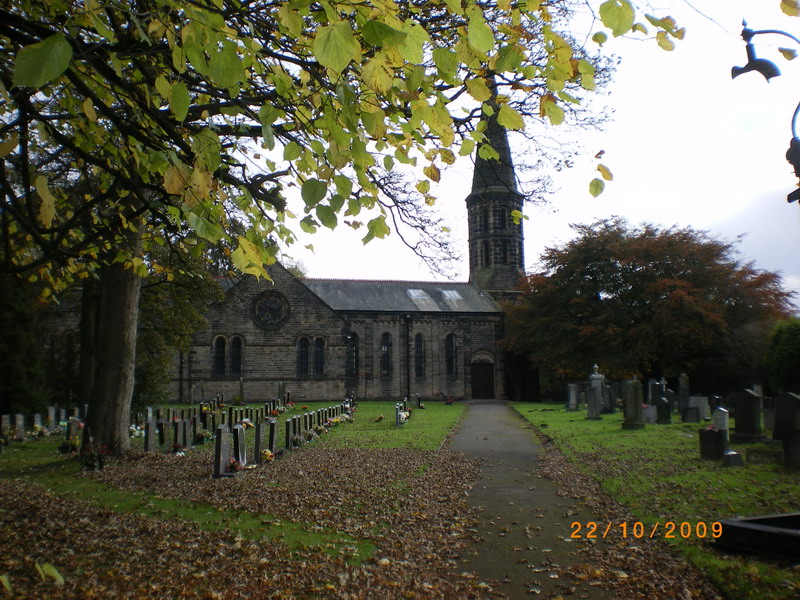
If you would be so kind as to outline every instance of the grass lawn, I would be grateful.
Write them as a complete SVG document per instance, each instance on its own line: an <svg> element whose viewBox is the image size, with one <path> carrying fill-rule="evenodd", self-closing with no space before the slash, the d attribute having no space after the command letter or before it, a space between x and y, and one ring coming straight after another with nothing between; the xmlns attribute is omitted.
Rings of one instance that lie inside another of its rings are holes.
<svg viewBox="0 0 800 600"><path fill-rule="evenodd" d="M391 554L391 548L411 547L412 541L396 542L396 538L411 535L413 526L426 528L414 538L447 553L450 531L445 520L434 524L425 524L426 494L430 495L430 517L436 519L439 489L431 480L441 481L448 495L460 493L454 473L436 474L437 452L460 419L465 406L430 402L425 409L416 409L404 427L395 426L394 403L361 402L352 423L341 423L313 442L271 463L232 480L211 480L213 443L195 447L182 458L173 454L137 454L128 462L112 462L100 473L80 473L78 460L58 453L61 435L9 445L0 455L0 521L0 535L16 548L0 566L0 598L6 581L17 595L28 593L42 597L86 597L100 590L129 590L132 581L110 575L135 566L125 556L143 559L154 552L147 549L147 535L141 540L126 536L129 552L118 560L101 546L119 545L101 541L97 532L74 548L59 548L46 531L66 519L87 524L105 521L104 533L141 526L172 536L167 544L176 555L176 568L198 569L197 560L191 553L180 554L180 547L194 545L198 535L208 540L205 548L246 547L257 555L281 555L274 568L274 577L303 568L305 583L285 575L278 580L296 597L321 597L342 585L354 585L361 563ZM53 578L39 582L34 564L52 564L65 579L65 587L55 593ZM279 418L277 444L282 447L284 420L303 412L298 405ZM152 564L143 579L164 577L163 568ZM337 570L348 573L347 584L330 579ZM220 586L227 576L236 578L223 568L218 573ZM401 506L420 506L419 511L410 516ZM49 523L40 513L48 513L59 523ZM87 559L84 553L101 555L100 561ZM425 540L427 535L443 537L435 543ZM133 448L141 448L142 438L135 438ZM309 404L309 410L330 406ZM252 433L248 433L248 445L252 452ZM164 556L155 555L151 560L164 561Z"/></svg>
<svg viewBox="0 0 800 600"><path fill-rule="evenodd" d="M732 444L731 448L745 455L745 468L726 468L719 462L700 459L697 424L648 425L642 430L622 430L621 425L622 414L606 415L599 421L586 420L584 412L567 412L562 405L514 403L513 407L543 434L553 439L559 450L585 474L596 479L615 500L629 509L635 518L644 523L648 532L656 524L691 522L693 534L684 540L676 529L675 538L668 540L698 568L706 574L730 600L788 600L800 597L800 566L720 552L710 546L711 524L722 519L798 511L800 496L800 477L769 458L779 455L772 444ZM697 537L698 523L707 525L708 533L704 540Z"/></svg>

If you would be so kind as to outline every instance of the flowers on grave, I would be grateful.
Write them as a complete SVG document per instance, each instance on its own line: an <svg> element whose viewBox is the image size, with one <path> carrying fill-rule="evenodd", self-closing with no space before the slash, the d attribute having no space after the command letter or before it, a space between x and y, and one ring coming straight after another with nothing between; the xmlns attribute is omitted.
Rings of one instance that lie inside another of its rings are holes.
<svg viewBox="0 0 800 600"><path fill-rule="evenodd" d="M144 437L144 429L136 424L132 424L129 428L129 437L134 438Z"/></svg>
<svg viewBox="0 0 800 600"><path fill-rule="evenodd" d="M343 413L338 417L340 422L345 423L350 423L354 422L354 418L353 418L352 414L347 413Z"/></svg>
<svg viewBox="0 0 800 600"><path fill-rule="evenodd" d="M245 429L252 428L254 427L254 424L249 420L251 419L242 419L241 424Z"/></svg>
<svg viewBox="0 0 800 600"><path fill-rule="evenodd" d="M306 441L304 437L300 435L294 435L291 439L292 444L295 448L296 447L303 445Z"/></svg>
<svg viewBox="0 0 800 600"><path fill-rule="evenodd" d="M203 405L201 409L201 412L209 412L209 407L207 405Z"/></svg>
<svg viewBox="0 0 800 600"><path fill-rule="evenodd" d="M419 408L421 409L425 409L425 405L424 403L420 403Z"/></svg>
<svg viewBox="0 0 800 600"><path fill-rule="evenodd" d="M275 456L269 449L265 449L261 451L261 458L262 462L273 462L275 458Z"/></svg>
<svg viewBox="0 0 800 600"><path fill-rule="evenodd" d="M288 402L287 402L286 406L288 409L293 410L294 406L294 402L290 401Z"/></svg>
<svg viewBox="0 0 800 600"><path fill-rule="evenodd" d="M213 434L209 431L205 429L197 431L196 439L196 443L204 443L213 439Z"/></svg>
<svg viewBox="0 0 800 600"><path fill-rule="evenodd" d="M309 407L307 406L309 405L303 405L302 407L301 405L301 410L306 411L307 411Z"/></svg>
<svg viewBox="0 0 800 600"><path fill-rule="evenodd" d="M321 425L317 425L314 427L314 431L319 435L323 435L323 434L328 432L328 430L325 426Z"/></svg>
<svg viewBox="0 0 800 600"><path fill-rule="evenodd" d="M377 417L376 418L374 422L380 422L385 418L382 414Z"/></svg>
<svg viewBox="0 0 800 600"><path fill-rule="evenodd" d="M310 429L305 432L305 441L306 443L310 443L319 438L319 435L312 429Z"/></svg>
<svg viewBox="0 0 800 600"><path fill-rule="evenodd" d="M398 418L401 425L406 423L410 417L410 413L405 411L402 411L398 413Z"/></svg>
<svg viewBox="0 0 800 600"><path fill-rule="evenodd" d="M281 413L282 412L276 409L274 410L272 410L271 413L270 413L272 417L278 417Z"/></svg>
<svg viewBox="0 0 800 600"><path fill-rule="evenodd" d="M229 460L227 471L230 472L238 472L243 470L243 467L239 461L232 457Z"/></svg>

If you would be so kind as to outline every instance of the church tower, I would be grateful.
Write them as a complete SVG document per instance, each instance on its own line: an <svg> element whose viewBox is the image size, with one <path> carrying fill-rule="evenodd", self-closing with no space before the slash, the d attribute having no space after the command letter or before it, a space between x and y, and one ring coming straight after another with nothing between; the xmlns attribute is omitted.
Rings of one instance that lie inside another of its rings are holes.
<svg viewBox="0 0 800 600"><path fill-rule="evenodd" d="M494 295L498 298L514 290L524 274L523 229L521 222L515 224L512 215L513 211L523 212L523 195L518 191L506 129L498 124L495 117L489 117L485 134L490 145L499 155L498 160L476 157L471 194L466 199L468 214L469 241L470 281L481 289Z"/></svg>

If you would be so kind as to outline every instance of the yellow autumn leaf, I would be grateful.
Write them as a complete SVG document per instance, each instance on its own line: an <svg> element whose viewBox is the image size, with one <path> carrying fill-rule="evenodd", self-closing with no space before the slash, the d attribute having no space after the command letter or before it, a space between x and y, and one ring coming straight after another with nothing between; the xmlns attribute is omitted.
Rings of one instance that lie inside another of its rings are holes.
<svg viewBox="0 0 800 600"><path fill-rule="evenodd" d="M178 165L171 165L164 174L164 185L165 191L169 194L178 195L182 194L188 179L188 170L186 166L182 164Z"/></svg>
<svg viewBox="0 0 800 600"><path fill-rule="evenodd" d="M601 174L604 180L609 181L613 181L613 175L607 167L602 164L597 165L597 169Z"/></svg>
<svg viewBox="0 0 800 600"><path fill-rule="evenodd" d="M36 176L34 184L36 191L41 200L37 216L42 225L47 228L51 226L55 213L55 198L49 189L47 177L43 175Z"/></svg>
<svg viewBox="0 0 800 600"><path fill-rule="evenodd" d="M83 103L83 109L84 113L90 121L95 122L97 121L97 115L92 102L91 98L87 97Z"/></svg>
<svg viewBox="0 0 800 600"><path fill-rule="evenodd" d="M794 60L797 56L797 50L789 48L784 48L780 47L779 51L783 56L787 60Z"/></svg>
<svg viewBox="0 0 800 600"><path fill-rule="evenodd" d="M491 98L491 92L484 78L478 77L466 81L467 90L474 99L479 102L485 102Z"/></svg>
<svg viewBox="0 0 800 600"><path fill-rule="evenodd" d="M440 181L440 171L436 165L430 165L423 168L424 174L431 180L437 183Z"/></svg>

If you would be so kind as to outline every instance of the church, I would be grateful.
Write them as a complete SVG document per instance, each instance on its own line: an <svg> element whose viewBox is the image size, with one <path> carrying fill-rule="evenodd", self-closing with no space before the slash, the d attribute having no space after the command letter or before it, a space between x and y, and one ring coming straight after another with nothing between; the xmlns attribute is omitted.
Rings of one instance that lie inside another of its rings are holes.
<svg viewBox="0 0 800 600"><path fill-rule="evenodd" d="M524 271L522 223L512 218L523 211L523 196L518 190L506 131L490 118L486 134L499 159L476 158L471 193L466 197L469 239L469 281L460 283L440 282L318 279L299 279L277 263L268 269L272 282L248 277L228 281L224 301L210 307L207 328L194 334L191 350L176 357L172 380L172 397L183 402L220 393L250 402L271 399L285 388L297 402L338 400L352 393L363 400L399 400L419 394L422 399L503 399L517 396L515 382L500 342L504 335L502 301L514 296L517 284Z"/></svg>

